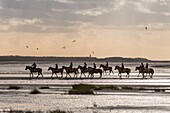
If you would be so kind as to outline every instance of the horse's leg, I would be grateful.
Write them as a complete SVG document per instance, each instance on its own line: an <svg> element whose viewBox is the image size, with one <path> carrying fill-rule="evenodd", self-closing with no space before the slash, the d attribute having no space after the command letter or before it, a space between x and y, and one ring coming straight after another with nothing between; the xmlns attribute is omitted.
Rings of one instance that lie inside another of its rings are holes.
<svg viewBox="0 0 170 113"><path fill-rule="evenodd" d="M52 74L51 79L53 76L53 71Z"/></svg>
<svg viewBox="0 0 170 113"><path fill-rule="evenodd" d="M55 74L58 79L58 76L56 72Z"/></svg>
<svg viewBox="0 0 170 113"><path fill-rule="evenodd" d="M83 73L85 77L86 79L86 77L85 73Z"/></svg>
<svg viewBox="0 0 170 113"><path fill-rule="evenodd" d="M41 73L42 77L43 77L42 71Z"/></svg>
<svg viewBox="0 0 170 113"><path fill-rule="evenodd" d="M139 77L140 73L140 71L138 75L137 77Z"/></svg>
<svg viewBox="0 0 170 113"><path fill-rule="evenodd" d="M117 75L121 78L119 79L123 79L121 77L121 73L120 73Z"/></svg>
<svg viewBox="0 0 170 113"><path fill-rule="evenodd" d="M145 77L144 72L143 74L142 72L143 78L144 80Z"/></svg>
<svg viewBox="0 0 170 113"><path fill-rule="evenodd" d="M100 78L102 77L102 72L101 71L99 79Z"/></svg>
<svg viewBox="0 0 170 113"><path fill-rule="evenodd" d="M31 71L29 74L30 78L31 76Z"/></svg>
<svg viewBox="0 0 170 113"><path fill-rule="evenodd" d="M37 79L39 76L39 71L38 74Z"/></svg>
<svg viewBox="0 0 170 113"><path fill-rule="evenodd" d="M127 73L127 78L129 78L129 73Z"/></svg>

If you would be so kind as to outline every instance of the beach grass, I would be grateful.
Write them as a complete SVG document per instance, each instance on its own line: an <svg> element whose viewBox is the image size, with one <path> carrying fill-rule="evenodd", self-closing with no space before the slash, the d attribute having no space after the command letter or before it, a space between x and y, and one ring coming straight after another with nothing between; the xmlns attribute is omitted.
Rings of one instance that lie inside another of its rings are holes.
<svg viewBox="0 0 170 113"><path fill-rule="evenodd" d="M94 94L93 90L95 89L95 86L86 84L79 84L71 86L73 87L69 92L69 94Z"/></svg>
<svg viewBox="0 0 170 113"><path fill-rule="evenodd" d="M15 85L11 85L7 88L10 89L19 90L21 87Z"/></svg>
<svg viewBox="0 0 170 113"><path fill-rule="evenodd" d="M41 94L41 93L37 88L33 88L35 89L31 90L30 94Z"/></svg>

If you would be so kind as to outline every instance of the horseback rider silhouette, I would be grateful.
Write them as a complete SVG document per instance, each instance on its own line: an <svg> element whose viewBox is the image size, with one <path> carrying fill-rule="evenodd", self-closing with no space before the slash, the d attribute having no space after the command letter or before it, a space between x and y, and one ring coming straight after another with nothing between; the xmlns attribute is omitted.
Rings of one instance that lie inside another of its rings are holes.
<svg viewBox="0 0 170 113"><path fill-rule="evenodd" d="M144 64L142 62L140 67L143 68L144 68Z"/></svg>
<svg viewBox="0 0 170 113"><path fill-rule="evenodd" d="M96 64L94 62L93 65L94 69L96 69Z"/></svg>
<svg viewBox="0 0 170 113"><path fill-rule="evenodd" d="M122 71L124 68L124 64L122 62L121 69Z"/></svg>
<svg viewBox="0 0 170 113"><path fill-rule="evenodd" d="M34 70L35 70L37 66L35 62L32 64L33 71Z"/></svg>
<svg viewBox="0 0 170 113"><path fill-rule="evenodd" d="M106 62L106 67L110 67L108 65L108 62Z"/></svg>
<svg viewBox="0 0 170 113"><path fill-rule="evenodd" d="M73 66L72 62L71 62L69 67L72 68Z"/></svg>
<svg viewBox="0 0 170 113"><path fill-rule="evenodd" d="M147 62L145 68L148 68L148 64Z"/></svg>
<svg viewBox="0 0 170 113"><path fill-rule="evenodd" d="M58 69L58 64L55 64L56 68L55 66L55 69Z"/></svg>
<svg viewBox="0 0 170 113"><path fill-rule="evenodd" d="M87 65L85 61L84 63L84 69L88 68L87 67Z"/></svg>

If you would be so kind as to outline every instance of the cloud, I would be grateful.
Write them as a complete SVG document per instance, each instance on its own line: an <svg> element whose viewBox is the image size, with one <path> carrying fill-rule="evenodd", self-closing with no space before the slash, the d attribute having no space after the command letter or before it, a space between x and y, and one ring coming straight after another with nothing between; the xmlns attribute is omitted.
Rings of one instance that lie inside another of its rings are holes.
<svg viewBox="0 0 170 113"><path fill-rule="evenodd" d="M7 24L11 26L13 26L26 25L37 24L41 24L44 22L40 19L35 18L33 19L22 19L16 18L13 18L9 19L2 23Z"/></svg>
<svg viewBox="0 0 170 113"><path fill-rule="evenodd" d="M135 5L136 6L135 9L136 10L142 13L151 14L156 14L156 12L152 11L147 7L145 7L142 3L136 2Z"/></svg>
<svg viewBox="0 0 170 113"><path fill-rule="evenodd" d="M141 24L145 25L149 23L170 23L169 17L170 9L170 1L166 0L167 1L159 0L0 0L0 18L1 20L0 25L4 26L12 26L12 30L19 32L19 30L26 32L27 30L27 25L31 29L31 28L39 32L45 31L54 32L72 32L79 31L79 29L84 29L88 27L112 28L116 29L117 28L123 29L137 26ZM162 3L166 4L166 6L162 6ZM5 27L0 28L5 30ZM28 30L28 32L32 31L32 30ZM23 28L25 30L22 30L22 26ZM16 27L16 29L13 28Z"/></svg>
<svg viewBox="0 0 170 113"><path fill-rule="evenodd" d="M76 11L75 14L85 15L92 16L98 16L103 14L104 13L109 13L109 10L100 8L92 8L94 9L80 10Z"/></svg>

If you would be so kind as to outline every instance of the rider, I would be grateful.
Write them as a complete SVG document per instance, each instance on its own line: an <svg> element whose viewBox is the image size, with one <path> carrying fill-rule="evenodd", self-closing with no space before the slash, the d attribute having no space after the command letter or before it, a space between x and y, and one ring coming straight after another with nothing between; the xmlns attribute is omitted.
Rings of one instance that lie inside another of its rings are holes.
<svg viewBox="0 0 170 113"><path fill-rule="evenodd" d="M108 62L106 62L106 67L108 67Z"/></svg>
<svg viewBox="0 0 170 113"><path fill-rule="evenodd" d="M148 68L148 64L147 62L145 68Z"/></svg>
<svg viewBox="0 0 170 113"><path fill-rule="evenodd" d="M124 64L122 62L121 69L122 71L124 68Z"/></svg>
<svg viewBox="0 0 170 113"><path fill-rule="evenodd" d="M84 63L84 69L88 68L87 67L87 65L85 61Z"/></svg>
<svg viewBox="0 0 170 113"><path fill-rule="evenodd" d="M143 68L144 68L144 64L142 62L140 67Z"/></svg>
<svg viewBox="0 0 170 113"><path fill-rule="evenodd" d="M96 64L94 62L93 65L94 69L96 69Z"/></svg>
<svg viewBox="0 0 170 113"><path fill-rule="evenodd" d="M69 67L72 68L73 66L72 62L71 62Z"/></svg>
<svg viewBox="0 0 170 113"><path fill-rule="evenodd" d="M56 68L55 66L55 69L58 69L58 64L55 64Z"/></svg>
<svg viewBox="0 0 170 113"><path fill-rule="evenodd" d="M35 70L37 66L35 62L32 64L33 70Z"/></svg>

